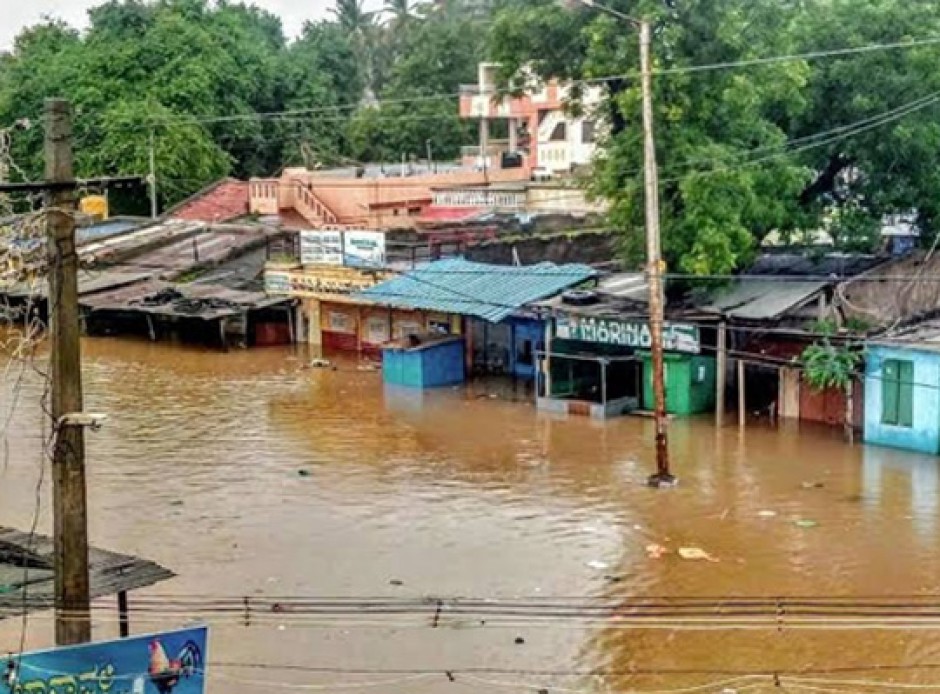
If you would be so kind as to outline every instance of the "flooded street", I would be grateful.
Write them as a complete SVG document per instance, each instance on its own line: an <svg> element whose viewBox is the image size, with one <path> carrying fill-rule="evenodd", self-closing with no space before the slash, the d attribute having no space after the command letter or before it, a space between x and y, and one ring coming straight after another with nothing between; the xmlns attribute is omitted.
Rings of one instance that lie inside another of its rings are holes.
<svg viewBox="0 0 940 694"><path fill-rule="evenodd" d="M711 418L674 422L670 430L674 470L682 482L675 490L652 491L642 485L652 466L652 422L632 417L606 423L541 416L520 391L519 402L490 398L484 386L424 394L385 394L378 372L360 371L354 361L338 362L338 370L305 370L303 357L288 348L224 353L101 338L84 342L86 410L110 414L104 429L88 436L90 531L93 545L156 560L179 577L134 596L287 596L475 598L580 601L589 598L895 596L940 595L938 459L842 443L840 430L755 425L742 434L734 425L716 432ZM735 673L853 668L842 679L931 683L940 678L930 669L887 668L940 663L940 631L765 629L622 628L612 621L590 625L554 617L491 625L445 618L433 629L427 617L308 619L275 612L246 625L240 615L210 614L210 692L274 691L290 682L328 691L362 682L381 692L525 691L675 689L734 679ZM3 415L13 406L7 464L0 474L0 524L28 530L32 519L40 453L40 379L28 372L18 388L14 366L3 389ZM131 615L136 633L189 623L170 607ZM718 562L648 557L646 547L701 547ZM38 613L29 621L28 645L51 644L51 615ZM116 614L109 602L94 626L97 639L117 636ZM0 626L0 650L17 651L21 624L14 619ZM38 528L51 532L47 476ZM766 679L742 682L749 691L778 690ZM445 672L475 671L451 682Z"/></svg>

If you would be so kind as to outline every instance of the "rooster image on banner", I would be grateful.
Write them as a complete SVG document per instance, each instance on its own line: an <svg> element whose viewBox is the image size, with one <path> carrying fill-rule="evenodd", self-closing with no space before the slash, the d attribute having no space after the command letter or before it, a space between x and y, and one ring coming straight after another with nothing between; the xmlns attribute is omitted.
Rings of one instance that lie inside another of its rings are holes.
<svg viewBox="0 0 940 694"><path fill-rule="evenodd" d="M148 672L149 678L159 694L172 694L182 680L188 679L201 672L203 667L203 659L200 647L192 640L186 641L173 658L168 656L167 651L160 639L154 639L149 643L150 658Z"/></svg>
<svg viewBox="0 0 940 694"><path fill-rule="evenodd" d="M13 694L17 692L108 692L115 694L205 694L205 673L208 630L204 625L178 630L17 654L0 658L0 694Z"/></svg>

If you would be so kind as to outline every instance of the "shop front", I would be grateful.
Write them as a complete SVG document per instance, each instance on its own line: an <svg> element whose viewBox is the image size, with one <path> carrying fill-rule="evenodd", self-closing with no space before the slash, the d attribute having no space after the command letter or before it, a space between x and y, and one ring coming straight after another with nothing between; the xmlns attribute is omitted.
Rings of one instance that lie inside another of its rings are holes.
<svg viewBox="0 0 940 694"><path fill-rule="evenodd" d="M537 405L540 410L559 413L583 415L603 419L651 408L643 383L650 379L651 367L644 355L652 345L651 332L645 319L585 315L565 310L555 310L546 325L546 350L539 354L539 381ZM667 392L677 393L691 387L692 379L685 376L704 374L701 388L695 388L696 395L680 398L674 395L672 408L667 397L667 410L675 414L688 414L690 409L700 408L707 399L698 395L699 390L707 389L710 380L712 395L714 391L714 358L700 356L701 342L697 326L669 323L664 328L664 345L667 351Z"/></svg>

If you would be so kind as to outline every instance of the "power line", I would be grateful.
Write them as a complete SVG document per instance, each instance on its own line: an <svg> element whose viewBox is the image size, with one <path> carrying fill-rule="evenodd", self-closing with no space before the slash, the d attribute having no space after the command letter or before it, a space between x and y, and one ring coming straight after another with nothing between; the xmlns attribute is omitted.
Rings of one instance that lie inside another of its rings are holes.
<svg viewBox="0 0 940 694"><path fill-rule="evenodd" d="M940 37L933 36L922 39L885 43L876 43L860 46L782 55L751 59L657 69L652 70L654 75L667 75L686 74L727 69L732 69L806 60L810 61L833 57L841 57L890 50L899 50L940 44ZM585 79L578 82L588 83L603 82L626 79L637 78L639 73L618 74Z"/></svg>
<svg viewBox="0 0 940 694"><path fill-rule="evenodd" d="M682 176L660 179L660 185L682 181L685 175L698 176L721 173L728 173L835 143L895 122L935 104L940 100L940 89L900 106L889 109L876 115L866 117L857 121L814 134L791 139L775 145L768 145L732 154L729 161L704 158L692 159L686 162L664 167L665 172L682 172ZM407 177L399 182L381 178L381 188L428 187L428 182L408 182ZM267 143L307 140L305 136L287 137L268 136L257 134L258 141ZM343 187L344 183L324 181L316 183L320 188ZM628 177L636 177L642 173L641 168L624 174ZM350 179L351 186L374 179ZM567 200L571 194L559 193L554 199ZM696 168L700 164L713 164L710 169L700 170ZM754 155L765 152L774 152L768 155L750 159ZM167 179L177 183L187 182L187 179ZM188 181L202 183L205 181ZM239 138L232 136L233 141ZM442 182L441 186L448 186Z"/></svg>
<svg viewBox="0 0 940 694"><path fill-rule="evenodd" d="M928 37L923 39L888 43L875 43L854 47L766 57L762 58L702 64L653 70L654 75L684 74L729 69L803 60L816 60L829 57L840 57L887 50L899 50L939 44L940 37ZM149 127L166 124L210 124L236 122L247 120L264 120L285 117L354 111L362 108L358 103L266 112L203 117L182 115L159 119L150 119L137 127ZM379 100L375 106L398 105L459 99L463 93L458 92ZM569 81L567 84L592 84L640 77L638 72L630 72ZM485 95L496 96L499 92L495 91Z"/></svg>

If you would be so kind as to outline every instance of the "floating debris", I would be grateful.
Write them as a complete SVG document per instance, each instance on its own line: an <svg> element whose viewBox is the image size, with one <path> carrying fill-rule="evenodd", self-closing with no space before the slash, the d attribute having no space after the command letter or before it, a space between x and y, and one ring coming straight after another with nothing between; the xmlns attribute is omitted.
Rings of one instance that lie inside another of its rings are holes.
<svg viewBox="0 0 940 694"><path fill-rule="evenodd" d="M678 550L679 556L683 559L693 561L706 561L708 562L717 563L719 560L700 548L694 547L683 547Z"/></svg>

